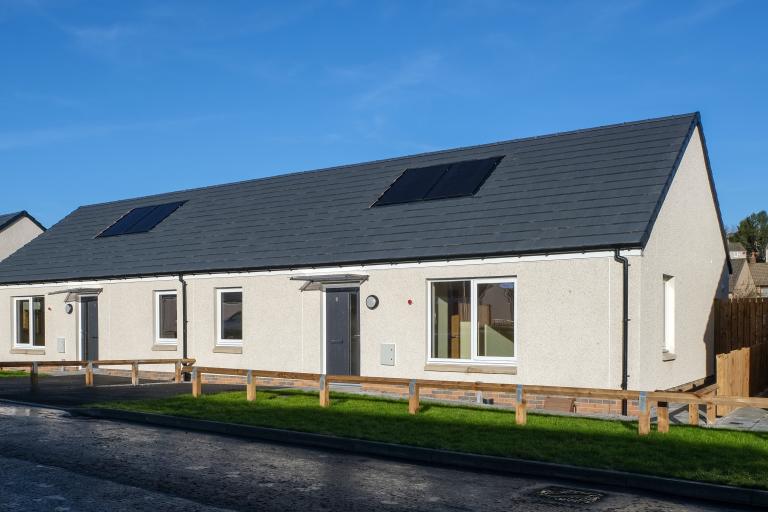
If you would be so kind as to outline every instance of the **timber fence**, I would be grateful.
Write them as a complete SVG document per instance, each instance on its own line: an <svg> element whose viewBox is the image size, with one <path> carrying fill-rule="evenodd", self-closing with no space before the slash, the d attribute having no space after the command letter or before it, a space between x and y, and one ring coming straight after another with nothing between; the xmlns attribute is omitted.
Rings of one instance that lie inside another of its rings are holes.
<svg viewBox="0 0 768 512"><path fill-rule="evenodd" d="M319 406L331 407L330 383L370 384L402 387L408 389L408 413L417 414L420 408L420 390L425 388L512 393L516 395L515 406L515 421L519 426L527 423L528 397L533 395L614 400L633 400L638 402L638 434L645 435L651 431L651 408L656 407L658 432L665 433L669 431L669 403L688 404L689 424L699 425L699 406L706 406L707 423L714 423L717 406L768 408L768 398L753 398L738 396L714 396L714 385L697 392L659 391L654 392L589 388L562 387L453 381L338 375L208 367L192 367L192 396L197 397L202 395L202 374L246 377L246 400L256 401L257 378L310 381L317 383L319 394Z"/></svg>
<svg viewBox="0 0 768 512"><path fill-rule="evenodd" d="M713 307L715 338L715 350L717 354L729 353L734 350L761 344L768 343L768 298L749 298L745 299L715 300Z"/></svg>
<svg viewBox="0 0 768 512"><path fill-rule="evenodd" d="M24 361L0 362L0 368L27 368L30 376L30 386L33 391L39 388L39 369L45 367L84 367L85 385L89 387L94 386L94 366L131 366L131 383L135 386L139 385L139 365L168 365L172 364L175 366L174 379L177 383L182 381L182 374L191 371L191 366L195 364L195 359L125 359L121 360L83 360L61 361Z"/></svg>

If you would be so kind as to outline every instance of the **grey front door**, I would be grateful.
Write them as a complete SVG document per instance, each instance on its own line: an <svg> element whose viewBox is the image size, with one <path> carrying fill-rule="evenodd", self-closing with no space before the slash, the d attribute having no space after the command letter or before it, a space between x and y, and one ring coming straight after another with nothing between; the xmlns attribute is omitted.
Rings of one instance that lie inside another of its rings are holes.
<svg viewBox="0 0 768 512"><path fill-rule="evenodd" d="M359 313L359 288L354 288L326 289L326 373L336 375L360 375L360 336Z"/></svg>
<svg viewBox="0 0 768 512"><path fill-rule="evenodd" d="M83 358L85 360L98 360L98 301L97 297L81 297L80 302Z"/></svg>

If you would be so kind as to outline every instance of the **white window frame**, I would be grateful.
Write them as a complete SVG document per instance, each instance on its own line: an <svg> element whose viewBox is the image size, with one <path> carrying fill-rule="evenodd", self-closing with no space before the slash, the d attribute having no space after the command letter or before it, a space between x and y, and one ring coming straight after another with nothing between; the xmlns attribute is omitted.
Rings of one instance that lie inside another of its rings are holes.
<svg viewBox="0 0 768 512"><path fill-rule="evenodd" d="M154 291L154 298L155 320L155 334L154 336L155 344L162 345L178 345L178 326L179 322L178 307L178 292L175 290L166 290L164 291ZM177 300L177 338L160 338L161 326L160 298L163 296L175 296Z"/></svg>
<svg viewBox="0 0 768 512"><path fill-rule="evenodd" d="M674 354L676 349L675 345L676 343L676 280L674 276L664 274L663 277L663 308L664 312L663 325L663 346L662 350L664 354Z"/></svg>
<svg viewBox="0 0 768 512"><path fill-rule="evenodd" d="M232 287L228 288L216 288L216 319L215 323L216 327L216 345L226 347L240 347L243 345L244 329L245 328L244 313L245 296L242 287ZM241 314L242 316L242 330L241 339L237 340L221 338L222 330L222 317L221 313L222 299L222 293L239 292L241 293L243 310Z"/></svg>
<svg viewBox="0 0 768 512"><path fill-rule="evenodd" d="M44 296L29 296L25 297L13 297L12 306L13 343L14 348L29 349L44 349L46 345L34 345L33 341L34 333L34 299L39 298L44 298ZM20 302L29 302L30 320L30 324L29 335L27 343L18 343L18 332L19 328L18 323L17 304ZM43 302L43 306L40 313L43 315L43 322L45 322L45 302Z"/></svg>
<svg viewBox="0 0 768 512"><path fill-rule="evenodd" d="M464 365L468 364L479 365L485 364L492 365L517 365L519 349L518 308L518 285L516 277L493 277L491 278L467 278L433 279L427 280L427 362L431 363ZM467 280L470 284L471 319L470 326L471 333L470 340L471 347L470 359L432 358L432 341L433 337L432 312L433 303L432 290L432 284L442 282L462 282ZM480 356L477 353L478 349L477 328L477 284L497 284L500 283L514 283L514 331L515 335L514 344L514 357Z"/></svg>

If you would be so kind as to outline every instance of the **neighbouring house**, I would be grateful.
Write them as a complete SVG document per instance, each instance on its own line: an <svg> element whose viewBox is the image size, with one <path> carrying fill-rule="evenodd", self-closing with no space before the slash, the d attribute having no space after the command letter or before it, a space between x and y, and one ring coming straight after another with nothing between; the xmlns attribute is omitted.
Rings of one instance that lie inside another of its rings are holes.
<svg viewBox="0 0 768 512"><path fill-rule="evenodd" d="M2 261L45 231L45 227L40 223L26 211L4 214L0 214L0 261Z"/></svg>
<svg viewBox="0 0 768 512"><path fill-rule="evenodd" d="M729 277L729 298L753 298L759 296L759 291L755 283L751 270L752 263L748 263L747 258L737 259L732 260L732 272Z"/></svg>
<svg viewBox="0 0 768 512"><path fill-rule="evenodd" d="M758 296L768 298L768 263L750 263L748 265L756 290Z"/></svg>
<svg viewBox="0 0 768 512"><path fill-rule="evenodd" d="M728 248L731 260L743 259L747 259L747 252L744 246L739 242L734 242L728 241Z"/></svg>
<svg viewBox="0 0 768 512"><path fill-rule="evenodd" d="M655 390L686 384L713 373L713 298L727 296L730 262L699 114L687 114L344 166L80 207L0 265L0 329L5 359L110 359L190 356L206 366L377 376Z"/></svg>

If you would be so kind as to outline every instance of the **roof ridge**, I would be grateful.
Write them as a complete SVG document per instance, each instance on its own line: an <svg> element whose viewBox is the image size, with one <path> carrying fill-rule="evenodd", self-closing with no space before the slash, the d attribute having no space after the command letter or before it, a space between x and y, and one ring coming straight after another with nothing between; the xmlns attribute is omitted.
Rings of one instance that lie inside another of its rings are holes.
<svg viewBox="0 0 768 512"><path fill-rule="evenodd" d="M335 171L363 165L381 164L407 158L416 158L434 155L440 155L463 151L494 147L508 144L590 132L625 126L631 126L690 117L695 118L699 116L699 111L686 113L603 125L586 128L556 132L545 134L474 145L464 146L432 151L397 156L373 160L300 171L296 171L225 183L176 190L97 203L82 205L76 209L93 207L164 196L175 194L188 193L239 185L247 184L284 177Z"/></svg>

